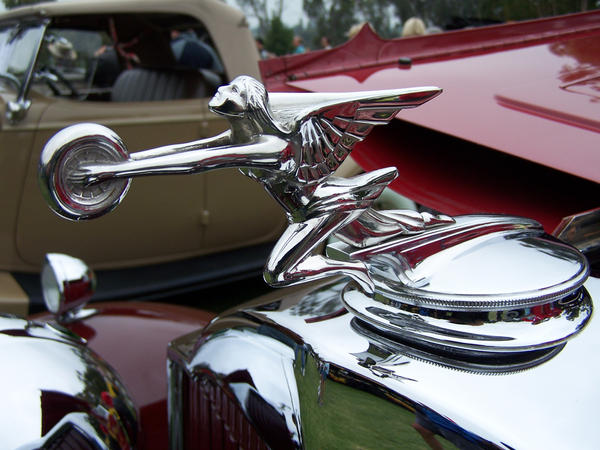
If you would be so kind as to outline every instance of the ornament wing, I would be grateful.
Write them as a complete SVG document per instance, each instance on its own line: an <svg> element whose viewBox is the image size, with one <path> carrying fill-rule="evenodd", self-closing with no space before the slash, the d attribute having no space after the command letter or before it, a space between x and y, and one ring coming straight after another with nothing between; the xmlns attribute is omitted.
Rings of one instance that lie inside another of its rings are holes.
<svg viewBox="0 0 600 450"><path fill-rule="evenodd" d="M291 130L298 130L300 135L301 151L297 174L299 180L309 183L320 181L336 170L350 153L356 144L364 140L375 126L388 124L401 109L415 107L438 95L442 91L435 87L343 93L283 94L270 94L270 103L273 116Z"/></svg>

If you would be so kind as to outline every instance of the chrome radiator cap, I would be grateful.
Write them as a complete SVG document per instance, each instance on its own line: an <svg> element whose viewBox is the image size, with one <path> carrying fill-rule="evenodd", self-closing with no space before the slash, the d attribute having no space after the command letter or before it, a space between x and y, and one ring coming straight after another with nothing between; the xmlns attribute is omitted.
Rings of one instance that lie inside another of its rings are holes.
<svg viewBox="0 0 600 450"><path fill-rule="evenodd" d="M586 258L574 248L546 234L540 225L532 220L513 217L480 215L455 217L455 223L362 249L340 242L329 244L327 251L329 256L336 259L359 260L365 263L375 284L375 294L370 296L350 286L341 294L346 307L368 326L401 340L422 345L429 349L493 353L529 351L557 346L580 331L592 315L592 302L582 286L589 274Z"/></svg>

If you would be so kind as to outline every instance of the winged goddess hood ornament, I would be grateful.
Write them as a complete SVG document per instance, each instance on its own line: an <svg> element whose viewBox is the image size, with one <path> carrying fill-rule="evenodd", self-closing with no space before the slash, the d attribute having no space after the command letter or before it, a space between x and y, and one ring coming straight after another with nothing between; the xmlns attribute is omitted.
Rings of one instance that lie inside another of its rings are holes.
<svg viewBox="0 0 600 450"><path fill-rule="evenodd" d="M265 281L274 286L284 286L334 275L347 275L353 278L366 293L373 293L374 284L364 263L360 261L340 261L315 253L315 247L334 234L343 241L360 248L384 241L394 236L419 232L427 228L454 222L452 218L411 211L378 212L371 208L373 202L397 175L396 167L385 168L346 179L335 176L334 172L351 152L355 144L365 139L374 126L387 124L401 109L418 106L439 94L441 89L433 87L345 93L268 93L261 83L249 76L239 76L227 85L220 87L209 103L209 108L229 121L230 129L216 136L184 144L172 145L130 154L121 140L112 130L93 124L77 124L60 131L46 144L41 156L39 172L41 187L52 209L65 218L79 220L97 217L114 209L128 190L131 177L161 174L192 173L237 166L246 175L259 182L286 212L289 224L273 250L264 270Z"/></svg>
<svg viewBox="0 0 600 450"><path fill-rule="evenodd" d="M365 139L374 126L387 124L402 108L415 107L436 96L441 90L431 87L367 92L268 94L261 83L243 75L219 89L208 105L212 111L228 119L231 128L219 135L188 143L162 147L130 154L117 134L100 125L86 124L73 125L57 133L42 150L38 177L47 202L58 214L72 220L89 219L107 213L118 205L129 188L131 177L160 174L193 173L234 166L262 185L287 213L288 225L272 251L264 268L264 278L271 286L285 286L337 275L349 276L352 280L339 292L345 308L358 320L348 322L354 331L375 336L373 332L416 342L447 359L466 354L498 361L497 356L519 353L542 350L558 345L580 332L591 316L592 303L583 286L590 270L583 254L547 234L535 220L497 215L436 216L407 210L377 211L372 208L373 202L397 175L396 167L385 168L346 179L334 174L357 142ZM532 311L552 311L552 320L539 323ZM332 235L340 239L328 244L324 255L315 250Z"/></svg>

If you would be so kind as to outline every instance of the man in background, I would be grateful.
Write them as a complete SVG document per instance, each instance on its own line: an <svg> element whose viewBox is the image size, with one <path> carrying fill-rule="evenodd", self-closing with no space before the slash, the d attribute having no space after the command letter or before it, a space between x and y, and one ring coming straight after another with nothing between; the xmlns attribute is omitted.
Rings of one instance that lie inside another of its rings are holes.
<svg viewBox="0 0 600 450"><path fill-rule="evenodd" d="M224 70L222 63L213 48L200 40L196 35L193 30L182 32L178 30L171 30L171 47L176 61L178 65L196 69L208 69L218 74L222 74Z"/></svg>

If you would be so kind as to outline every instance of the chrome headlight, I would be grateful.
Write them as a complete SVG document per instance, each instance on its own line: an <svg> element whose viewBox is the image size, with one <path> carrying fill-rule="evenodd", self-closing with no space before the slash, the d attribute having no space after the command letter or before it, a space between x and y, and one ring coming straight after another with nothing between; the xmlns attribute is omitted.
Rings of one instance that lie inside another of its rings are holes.
<svg viewBox="0 0 600 450"><path fill-rule="evenodd" d="M74 314L89 300L95 291L96 279L94 274L83 261L67 255L55 253L46 254L46 261L43 268L41 277L43 297L48 310L61 318Z"/></svg>

